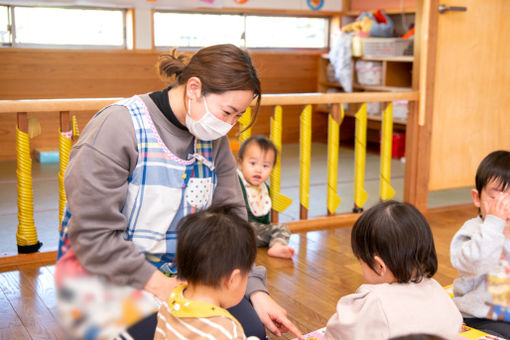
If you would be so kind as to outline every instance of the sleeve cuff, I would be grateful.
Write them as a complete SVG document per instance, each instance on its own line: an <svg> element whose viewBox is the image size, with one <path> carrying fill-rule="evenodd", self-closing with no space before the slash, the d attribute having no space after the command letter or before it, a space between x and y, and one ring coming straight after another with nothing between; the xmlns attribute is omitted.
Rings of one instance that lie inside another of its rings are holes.
<svg viewBox="0 0 510 340"><path fill-rule="evenodd" d="M260 291L267 292L265 293L270 294L266 287L267 278L266 271L265 267L261 266L254 266L249 274L247 286L245 295L248 299L254 292Z"/></svg>

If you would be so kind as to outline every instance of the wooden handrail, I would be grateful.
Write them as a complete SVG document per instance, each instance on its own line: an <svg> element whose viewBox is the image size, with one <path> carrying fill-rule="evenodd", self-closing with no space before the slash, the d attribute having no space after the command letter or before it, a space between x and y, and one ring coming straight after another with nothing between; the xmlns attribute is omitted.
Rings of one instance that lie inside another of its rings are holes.
<svg viewBox="0 0 510 340"><path fill-rule="evenodd" d="M261 102L261 106L288 105L324 104L337 103L384 102L401 100L416 101L418 98L418 91L407 91L403 92L367 92L345 93L305 93L283 94L263 94ZM23 100L0 100L0 113L29 112L48 112L71 111L94 111L115 102L123 98L77 98L75 99L45 99ZM256 103L252 101L252 106Z"/></svg>

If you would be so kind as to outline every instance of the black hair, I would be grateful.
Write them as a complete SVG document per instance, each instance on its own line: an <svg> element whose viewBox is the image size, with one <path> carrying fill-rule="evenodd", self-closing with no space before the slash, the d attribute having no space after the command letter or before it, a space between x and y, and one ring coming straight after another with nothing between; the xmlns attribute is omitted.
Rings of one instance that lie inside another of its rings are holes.
<svg viewBox="0 0 510 340"><path fill-rule="evenodd" d="M376 273L374 257L378 256L382 259L399 283L420 282L423 277L431 277L436 273L438 264L433 237L429 224L421 213L411 204L390 200L375 205L362 214L354 224L351 234L351 245L354 255L365 263Z"/></svg>
<svg viewBox="0 0 510 340"><path fill-rule="evenodd" d="M248 145L255 142L264 153L267 153L267 151L272 150L274 153L274 160L273 165L276 164L278 152L277 148L273 142L268 138L264 136L260 135L256 136L253 136L244 141L241 146L238 152L238 158L243 161L244 154L246 149Z"/></svg>
<svg viewBox="0 0 510 340"><path fill-rule="evenodd" d="M495 180L504 192L510 185L510 152L505 150L499 150L490 153L484 158L478 167L475 179L476 188L478 192L480 196L484 187L491 181Z"/></svg>
<svg viewBox="0 0 510 340"><path fill-rule="evenodd" d="M256 255L256 241L253 229L247 221L235 212L245 208L235 205L213 205L207 209L185 216L179 221L177 229L178 235L177 242L176 265L179 278L186 280L192 284L201 284L213 287L217 287L221 285L222 280L230 275L234 269L240 269L243 274L248 273L254 263Z"/></svg>

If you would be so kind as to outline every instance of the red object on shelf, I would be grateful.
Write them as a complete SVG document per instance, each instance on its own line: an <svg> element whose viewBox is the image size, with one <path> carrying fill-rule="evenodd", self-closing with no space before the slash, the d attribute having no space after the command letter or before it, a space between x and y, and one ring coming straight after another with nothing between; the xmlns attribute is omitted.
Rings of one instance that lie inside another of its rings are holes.
<svg viewBox="0 0 510 340"><path fill-rule="evenodd" d="M401 132L394 132L392 136L392 158L401 158L405 156L405 133ZM379 134L379 142L381 139L381 134Z"/></svg>
<svg viewBox="0 0 510 340"><path fill-rule="evenodd" d="M394 132L392 138L392 158L400 158L404 157L405 153L405 133L400 133Z"/></svg>

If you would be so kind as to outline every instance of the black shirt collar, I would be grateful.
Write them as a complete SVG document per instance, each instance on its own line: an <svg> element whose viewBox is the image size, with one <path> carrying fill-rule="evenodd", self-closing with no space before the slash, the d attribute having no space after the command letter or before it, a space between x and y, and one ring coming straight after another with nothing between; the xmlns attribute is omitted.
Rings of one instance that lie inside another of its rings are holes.
<svg viewBox="0 0 510 340"><path fill-rule="evenodd" d="M164 115L170 122L180 129L188 131L187 127L182 124L177 118L174 113L170 105L169 101L169 97L168 93L171 88L172 87L168 87L168 88L158 91L150 93L149 96Z"/></svg>

